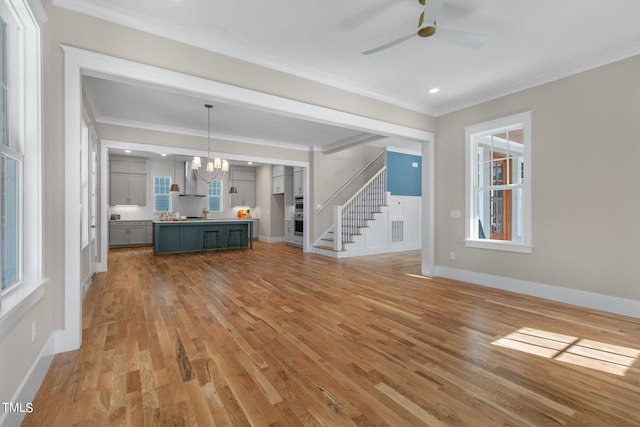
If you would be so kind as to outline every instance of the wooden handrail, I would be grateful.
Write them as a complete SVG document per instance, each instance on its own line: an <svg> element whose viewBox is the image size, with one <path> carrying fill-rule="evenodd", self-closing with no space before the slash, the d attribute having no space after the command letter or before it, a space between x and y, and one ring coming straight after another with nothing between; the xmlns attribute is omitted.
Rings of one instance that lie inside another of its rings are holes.
<svg viewBox="0 0 640 427"><path fill-rule="evenodd" d="M315 209L314 213L317 214L321 211L327 206L347 187L357 178L370 166L383 155L387 152L383 151L380 153L365 166L359 171L347 182L341 187L331 196L323 203L319 207Z"/></svg>

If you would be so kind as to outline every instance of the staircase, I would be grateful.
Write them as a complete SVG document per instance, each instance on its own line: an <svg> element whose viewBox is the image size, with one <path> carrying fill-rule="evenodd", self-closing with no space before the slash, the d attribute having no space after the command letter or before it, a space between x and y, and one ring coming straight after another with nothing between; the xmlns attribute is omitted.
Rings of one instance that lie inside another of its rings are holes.
<svg viewBox="0 0 640 427"><path fill-rule="evenodd" d="M386 166L379 171L372 178L343 205L334 206L333 223L317 242L314 247L316 253L337 258L348 257L349 247L357 246L364 237L378 215L382 214L387 206L386 177Z"/></svg>

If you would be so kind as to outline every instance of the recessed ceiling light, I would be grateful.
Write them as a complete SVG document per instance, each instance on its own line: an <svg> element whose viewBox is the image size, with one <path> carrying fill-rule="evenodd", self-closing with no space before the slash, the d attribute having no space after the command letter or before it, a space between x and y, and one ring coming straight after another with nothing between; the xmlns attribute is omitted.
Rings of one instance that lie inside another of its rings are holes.
<svg viewBox="0 0 640 427"><path fill-rule="evenodd" d="M125 153L131 153L131 150L127 150L129 149L125 150L124 149Z"/></svg>
<svg viewBox="0 0 640 427"><path fill-rule="evenodd" d="M435 94L439 92L440 90L440 88L434 87L435 88L430 88L428 91L429 94Z"/></svg>
<svg viewBox="0 0 640 427"><path fill-rule="evenodd" d="M165 153L161 153L161 156L165 157L168 155Z"/></svg>
<svg viewBox="0 0 640 427"><path fill-rule="evenodd" d="M246 162L250 165L251 165L254 163L251 161Z"/></svg>

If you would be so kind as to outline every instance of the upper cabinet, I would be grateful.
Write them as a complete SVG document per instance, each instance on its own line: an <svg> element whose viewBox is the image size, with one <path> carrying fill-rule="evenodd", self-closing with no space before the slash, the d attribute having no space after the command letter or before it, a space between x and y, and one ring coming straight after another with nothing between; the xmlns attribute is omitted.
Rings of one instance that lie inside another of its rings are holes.
<svg viewBox="0 0 640 427"><path fill-rule="evenodd" d="M147 180L146 171L147 166L146 159L135 157L120 157L110 156L110 205L131 205L146 206L146 184Z"/></svg>
<svg viewBox="0 0 640 427"><path fill-rule="evenodd" d="M300 167L293 167L293 194L295 198L304 197L305 177L304 172L304 168Z"/></svg>
<svg viewBox="0 0 640 427"><path fill-rule="evenodd" d="M237 194L230 194L230 206L241 206L256 207L256 175L255 168L238 166L232 166L230 173L230 186L234 186L237 190Z"/></svg>
<svg viewBox="0 0 640 427"><path fill-rule="evenodd" d="M292 168L290 167L279 165L274 165L272 168L272 194L281 194L292 195L292 188L293 184L292 179Z"/></svg>

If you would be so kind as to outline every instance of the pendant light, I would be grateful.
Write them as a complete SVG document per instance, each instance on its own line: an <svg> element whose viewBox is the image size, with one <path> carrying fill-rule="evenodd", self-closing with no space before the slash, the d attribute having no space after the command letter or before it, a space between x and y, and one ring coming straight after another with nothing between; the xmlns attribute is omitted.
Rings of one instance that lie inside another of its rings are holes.
<svg viewBox="0 0 640 427"><path fill-rule="evenodd" d="M227 160L223 160L218 157L211 159L210 146L210 116L212 105L210 104L204 104L208 111L207 141L207 151L206 174L201 174L199 169L202 165L200 157L194 157L192 167L196 176L204 182L209 183L217 179L220 174L224 175L229 169L229 164Z"/></svg>
<svg viewBox="0 0 640 427"><path fill-rule="evenodd" d="M232 186L229 191L229 194L237 194L238 192L236 187L234 186Z"/></svg>
<svg viewBox="0 0 640 427"><path fill-rule="evenodd" d="M176 164L175 157L175 153L173 156L173 181L170 187L170 193L179 193L180 191L178 184L176 182L176 175L175 170L176 170L175 166Z"/></svg>

